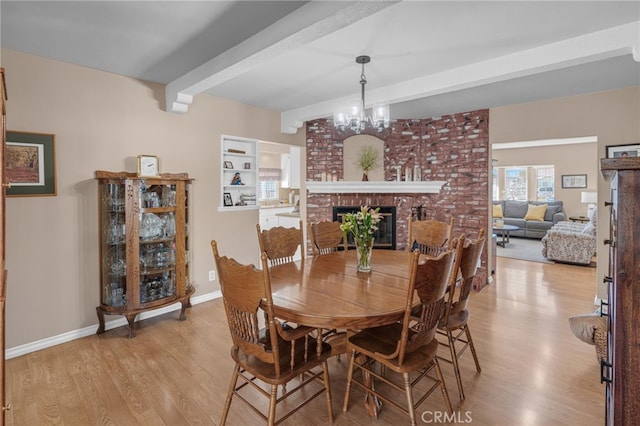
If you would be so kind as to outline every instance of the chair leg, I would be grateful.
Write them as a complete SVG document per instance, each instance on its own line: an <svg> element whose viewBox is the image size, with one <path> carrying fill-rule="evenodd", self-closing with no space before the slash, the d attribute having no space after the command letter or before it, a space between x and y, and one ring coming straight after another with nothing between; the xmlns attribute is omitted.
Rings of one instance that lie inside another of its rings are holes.
<svg viewBox="0 0 640 426"><path fill-rule="evenodd" d="M469 346L471 350L474 360L476 367L477 373L481 372L481 369L477 355L470 332L468 325L464 325L466 326L464 327Z"/></svg>
<svg viewBox="0 0 640 426"><path fill-rule="evenodd" d="M436 375L440 382L440 386L447 409L448 413L453 414L453 410L449 396L439 363L437 357L434 360Z"/></svg>
<svg viewBox="0 0 640 426"><path fill-rule="evenodd" d="M350 393L354 367L355 357L355 350L352 350L351 353L348 370L347 375L347 381L344 400L343 405L343 412L347 412L348 408Z"/></svg>
<svg viewBox="0 0 640 426"><path fill-rule="evenodd" d="M268 425L273 426L275 423L276 406L277 400L277 393L278 385L271 385L270 390L270 397L268 415Z"/></svg>
<svg viewBox="0 0 640 426"><path fill-rule="evenodd" d="M416 425L415 411L413 399L412 392L411 382L409 377L409 373L405 372L403 375L403 380L406 396L408 407L408 411L411 425L414 426Z"/></svg>
<svg viewBox="0 0 640 426"><path fill-rule="evenodd" d="M228 414L237 382L238 377L240 370L240 364L235 364L227 395L225 402L223 413L221 418L220 425L225 425Z"/></svg>
<svg viewBox="0 0 640 426"><path fill-rule="evenodd" d="M334 420L333 415L333 411L331 395L330 383L328 365L326 361L322 365L324 373L324 382L327 404L329 419L329 423L333 423Z"/></svg>
<svg viewBox="0 0 640 426"><path fill-rule="evenodd" d="M447 336L449 344L450 353L458 388L460 400L464 400L465 399L459 366L457 354L455 347L455 340L451 331L447 331Z"/></svg>

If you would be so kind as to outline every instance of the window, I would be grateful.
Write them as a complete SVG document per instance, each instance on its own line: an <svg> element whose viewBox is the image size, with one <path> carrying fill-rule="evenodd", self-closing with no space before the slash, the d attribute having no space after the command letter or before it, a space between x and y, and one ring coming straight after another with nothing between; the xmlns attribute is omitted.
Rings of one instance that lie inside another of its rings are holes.
<svg viewBox="0 0 640 426"><path fill-rule="evenodd" d="M258 197L259 201L264 201L277 200L278 196L279 185L281 177L281 169L277 168L260 168L259 171Z"/></svg>
<svg viewBox="0 0 640 426"><path fill-rule="evenodd" d="M554 201L554 167L551 166L547 167L538 167L535 169L536 173L537 191L537 195L536 199L539 201Z"/></svg>
<svg viewBox="0 0 640 426"><path fill-rule="evenodd" d="M555 171L554 166L515 166L493 167L493 200L512 200L527 201L531 200L544 201L555 201Z"/></svg>
<svg viewBox="0 0 640 426"><path fill-rule="evenodd" d="M527 172L526 168L520 167L506 168L505 179L506 179L505 186L506 193L504 199L509 200L514 200L527 201Z"/></svg>

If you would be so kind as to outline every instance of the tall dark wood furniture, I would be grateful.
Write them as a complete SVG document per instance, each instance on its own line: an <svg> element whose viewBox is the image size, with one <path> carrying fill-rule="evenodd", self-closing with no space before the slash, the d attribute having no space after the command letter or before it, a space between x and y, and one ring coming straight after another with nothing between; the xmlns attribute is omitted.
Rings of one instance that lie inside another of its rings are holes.
<svg viewBox="0 0 640 426"><path fill-rule="evenodd" d="M142 312L167 306L178 302L182 304L180 319L185 319L185 309L190 306L190 298L195 288L189 283L188 226L189 187L191 180L186 173L174 174L165 173L155 177L138 177L135 173L96 171L95 176L98 181L100 240L100 305L96 308L99 321L98 335L105 331L104 314L123 314L129 323L129 337L134 337L134 318Z"/></svg>
<svg viewBox="0 0 640 426"><path fill-rule="evenodd" d="M640 399L637 394L640 387L640 311L640 224L640 158L601 159L601 172L611 186L610 218L610 234L605 243L609 243L609 273L605 280L608 284L608 332L607 361L601 360L602 381L606 381L606 425L640 425Z"/></svg>
<svg viewBox="0 0 640 426"><path fill-rule="evenodd" d="M0 193L0 219L2 222L0 229L0 331L0 352L2 357L2 361L0 367L0 403L2 410L2 415L0 415L0 426L5 425L5 412L11 408L10 404L6 404L5 397L5 365L4 361L5 347L5 307L6 295L7 273L5 269L5 206L6 188L8 185L5 174L5 154L6 132L6 111L5 100L7 100L4 68L0 67L0 104L2 115L2 129L0 135L0 175L2 186Z"/></svg>

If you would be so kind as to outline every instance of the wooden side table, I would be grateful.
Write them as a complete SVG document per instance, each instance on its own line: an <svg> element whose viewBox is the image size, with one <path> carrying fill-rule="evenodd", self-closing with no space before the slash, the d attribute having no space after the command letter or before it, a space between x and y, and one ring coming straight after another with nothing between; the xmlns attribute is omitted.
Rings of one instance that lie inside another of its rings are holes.
<svg viewBox="0 0 640 426"><path fill-rule="evenodd" d="M587 217L583 216L575 216L573 217L569 217L569 221L570 220L573 222L578 222L585 223L590 221L591 220Z"/></svg>

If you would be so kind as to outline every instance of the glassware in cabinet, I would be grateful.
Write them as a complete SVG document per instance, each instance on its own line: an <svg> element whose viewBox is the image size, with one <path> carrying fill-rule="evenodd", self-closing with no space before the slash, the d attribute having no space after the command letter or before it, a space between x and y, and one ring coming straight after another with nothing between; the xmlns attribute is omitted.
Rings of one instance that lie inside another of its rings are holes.
<svg viewBox="0 0 640 426"><path fill-rule="evenodd" d="M132 173L99 171L95 173L99 183L101 242L100 304L97 308L99 322L98 333L105 332L104 315L123 314L129 322L129 337L133 337L135 317L138 313L178 302L182 304L180 319L185 319L185 309L190 306L190 296L195 292L189 281L186 262L188 247L188 205L187 188L191 181L187 174L165 174L152 178L141 178Z"/></svg>

